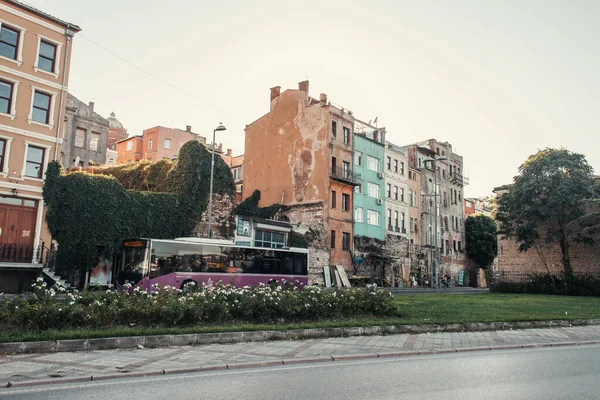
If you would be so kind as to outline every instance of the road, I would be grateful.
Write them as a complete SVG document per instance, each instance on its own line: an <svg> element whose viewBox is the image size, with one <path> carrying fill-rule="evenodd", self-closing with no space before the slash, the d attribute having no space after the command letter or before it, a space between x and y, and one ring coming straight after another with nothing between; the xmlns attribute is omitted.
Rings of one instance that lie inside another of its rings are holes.
<svg viewBox="0 0 600 400"><path fill-rule="evenodd" d="M244 370L231 370L150 378L135 378L86 384L75 384L13 389L0 389L0 398L7 399L49 400L134 399L323 399L331 400L396 399L459 399L464 400L497 399L600 399L600 345L520 350L485 351L365 361L352 361Z"/></svg>

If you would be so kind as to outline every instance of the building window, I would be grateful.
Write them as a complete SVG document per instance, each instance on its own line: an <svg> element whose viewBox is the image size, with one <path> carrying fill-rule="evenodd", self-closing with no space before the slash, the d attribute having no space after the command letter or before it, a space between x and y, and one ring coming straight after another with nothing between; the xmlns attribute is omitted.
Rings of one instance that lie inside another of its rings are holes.
<svg viewBox="0 0 600 400"><path fill-rule="evenodd" d="M131 140L132 141L128 141L126 145L126 150L129 151L133 150L133 141Z"/></svg>
<svg viewBox="0 0 600 400"><path fill-rule="evenodd" d="M164 139L164 149L171 149L171 139Z"/></svg>
<svg viewBox="0 0 600 400"><path fill-rule="evenodd" d="M41 40L40 43L37 67L48 72L55 73L55 68L56 50L57 46L44 40Z"/></svg>
<svg viewBox="0 0 600 400"><path fill-rule="evenodd" d="M354 159L355 165L360 166L362 166L362 153L360 152L355 152L354 157Z"/></svg>
<svg viewBox="0 0 600 400"><path fill-rule="evenodd" d="M350 163L345 161L343 161L342 167L343 177L345 178L349 178L350 176Z"/></svg>
<svg viewBox="0 0 600 400"><path fill-rule="evenodd" d="M344 144L350 144L350 129L346 127L343 127L343 138Z"/></svg>
<svg viewBox="0 0 600 400"><path fill-rule="evenodd" d="M336 168L337 170L336 164L337 166L337 161L336 157L332 157L331 162L331 170L333 175L337 174L336 173Z"/></svg>
<svg viewBox="0 0 600 400"><path fill-rule="evenodd" d="M380 213L376 211L372 210L368 210L367 213L367 224L372 225L379 226L380 224Z"/></svg>
<svg viewBox="0 0 600 400"><path fill-rule="evenodd" d="M3 172L4 170L4 166L6 147L6 140L2 139L0 139L0 172Z"/></svg>
<svg viewBox="0 0 600 400"><path fill-rule="evenodd" d="M75 147L83 148L84 147L86 130L81 128L76 128L74 144Z"/></svg>
<svg viewBox="0 0 600 400"><path fill-rule="evenodd" d="M342 211L346 212L349 211L350 207L350 195L348 194L344 194L343 192L342 197Z"/></svg>
<svg viewBox="0 0 600 400"><path fill-rule="evenodd" d="M396 159L394 159L394 172L398 172L398 160Z"/></svg>
<svg viewBox="0 0 600 400"><path fill-rule="evenodd" d="M404 188L400 188L400 201L404 202Z"/></svg>
<svg viewBox="0 0 600 400"><path fill-rule="evenodd" d="M417 200L417 193L415 190L413 193L413 205L416 206L418 205Z"/></svg>
<svg viewBox="0 0 600 400"><path fill-rule="evenodd" d="M355 193L360 194L362 194L363 190L362 192L362 183L361 183L357 185L354 190L355 190Z"/></svg>
<svg viewBox="0 0 600 400"><path fill-rule="evenodd" d="M398 228L399 226L398 211L394 211L394 224L395 228Z"/></svg>
<svg viewBox="0 0 600 400"><path fill-rule="evenodd" d="M286 237L285 233L256 230L255 233L255 247L277 248L285 247L286 243Z"/></svg>
<svg viewBox="0 0 600 400"><path fill-rule="evenodd" d="M380 198L380 189L379 185L372 183L369 182L368 185L368 195L371 197L376 198Z"/></svg>
<svg viewBox="0 0 600 400"><path fill-rule="evenodd" d="M462 242L460 241L458 241L458 251L461 252L463 251L462 246Z"/></svg>
<svg viewBox="0 0 600 400"><path fill-rule="evenodd" d="M12 59L17 60L19 40L20 31L9 27L3 24L0 31L0 55Z"/></svg>
<svg viewBox="0 0 600 400"><path fill-rule="evenodd" d="M332 229L330 236L330 247L333 249L335 249L336 239L336 232L333 230Z"/></svg>
<svg viewBox="0 0 600 400"><path fill-rule="evenodd" d="M337 136L337 123L336 121L332 121L332 135L335 139Z"/></svg>
<svg viewBox="0 0 600 400"><path fill-rule="evenodd" d="M149 139L148 142L148 149L152 149L153 145L153 143L152 139Z"/></svg>
<svg viewBox="0 0 600 400"><path fill-rule="evenodd" d="M249 219L238 217L237 226L237 235L242 236L251 236L252 231L251 222Z"/></svg>
<svg viewBox="0 0 600 400"><path fill-rule="evenodd" d="M44 155L45 150L46 149L28 145L27 150L25 176L36 178L42 178Z"/></svg>
<svg viewBox="0 0 600 400"><path fill-rule="evenodd" d="M397 200L398 200L398 186L394 186L394 199Z"/></svg>
<svg viewBox="0 0 600 400"><path fill-rule="evenodd" d="M401 224L402 232L404 233L406 232L405 225L405 214L403 211L401 214Z"/></svg>
<svg viewBox="0 0 600 400"><path fill-rule="evenodd" d="M386 164L387 170L391 170L391 157L388 156L386 162Z"/></svg>
<svg viewBox="0 0 600 400"><path fill-rule="evenodd" d="M45 124L49 124L50 120L50 112L51 96L41 92L35 89L34 96L32 114L32 120L41 123Z"/></svg>
<svg viewBox="0 0 600 400"><path fill-rule="evenodd" d="M370 170L375 172L379 172L380 170L380 164L378 159L370 156L367 156L367 168Z"/></svg>
<svg viewBox="0 0 600 400"><path fill-rule="evenodd" d="M457 252L457 244L456 240L453 240L453 248L454 252Z"/></svg>
<svg viewBox="0 0 600 400"><path fill-rule="evenodd" d="M95 132L92 132L92 134L90 140L89 150L97 152L98 150L98 144L100 136L100 134Z"/></svg>
<svg viewBox="0 0 600 400"><path fill-rule="evenodd" d="M392 210L388 208L387 211L387 216L388 230L393 230L392 221Z"/></svg>
<svg viewBox="0 0 600 400"><path fill-rule="evenodd" d="M336 191L331 190L331 208L334 209L336 208L336 199L337 195Z"/></svg>
<svg viewBox="0 0 600 400"><path fill-rule="evenodd" d="M343 232L342 235L342 250L350 250L350 233L346 232Z"/></svg>
<svg viewBox="0 0 600 400"><path fill-rule="evenodd" d="M449 255L450 253L450 251L449 240L444 241L446 242L446 255Z"/></svg>
<svg viewBox="0 0 600 400"><path fill-rule="evenodd" d="M409 205L412 206L414 205L413 202L412 190L409 189Z"/></svg>
<svg viewBox="0 0 600 400"><path fill-rule="evenodd" d="M401 162L400 165L400 171L401 175L404 175L404 162Z"/></svg>
<svg viewBox="0 0 600 400"><path fill-rule="evenodd" d="M388 183L386 186L387 186L387 198L391 198L391 184Z"/></svg>
<svg viewBox="0 0 600 400"><path fill-rule="evenodd" d="M12 100L13 88L13 84L5 81L0 81L0 113L11 114Z"/></svg>
<svg viewBox="0 0 600 400"><path fill-rule="evenodd" d="M354 214L354 218L355 222L359 222L362 223L363 221L363 209L360 207L355 207Z"/></svg>

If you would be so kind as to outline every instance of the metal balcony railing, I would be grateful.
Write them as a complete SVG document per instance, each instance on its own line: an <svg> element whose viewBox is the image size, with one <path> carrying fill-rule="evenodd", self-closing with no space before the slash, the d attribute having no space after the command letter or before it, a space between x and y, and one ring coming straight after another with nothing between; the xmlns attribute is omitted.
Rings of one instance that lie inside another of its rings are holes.
<svg viewBox="0 0 600 400"><path fill-rule="evenodd" d="M356 174L350 169L336 168L330 168L330 178L342 182L347 183L351 185L357 186L361 183L360 174Z"/></svg>
<svg viewBox="0 0 600 400"><path fill-rule="evenodd" d="M8 244L0 244L0 262L30 263L32 262L34 251L34 246L30 245Z"/></svg>

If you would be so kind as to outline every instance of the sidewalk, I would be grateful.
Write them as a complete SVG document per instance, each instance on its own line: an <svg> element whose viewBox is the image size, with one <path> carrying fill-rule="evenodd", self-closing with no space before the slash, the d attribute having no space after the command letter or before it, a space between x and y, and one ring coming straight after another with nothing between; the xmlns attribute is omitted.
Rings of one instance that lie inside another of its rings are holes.
<svg viewBox="0 0 600 400"><path fill-rule="evenodd" d="M120 378L132 376L157 375L196 371L267 366L313 362L322 362L366 358L412 356L442 352L468 351L558 345L571 345L593 343L600 343L600 325L557 328L472 332L449 332L425 334L403 334L384 336L359 336L293 341L253 342L139 349L131 350L107 350L83 352L67 352L0 356L0 387L17 386Z"/></svg>

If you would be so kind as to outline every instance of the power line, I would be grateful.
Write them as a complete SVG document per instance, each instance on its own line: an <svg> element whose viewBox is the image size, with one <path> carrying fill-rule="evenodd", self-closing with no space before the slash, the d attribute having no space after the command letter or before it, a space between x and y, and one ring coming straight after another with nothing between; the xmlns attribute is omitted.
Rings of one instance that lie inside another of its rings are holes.
<svg viewBox="0 0 600 400"><path fill-rule="evenodd" d="M180 92L197 101L215 109L220 111L224 111L218 107L209 103L178 87L172 84L152 73L133 63L121 56L112 51L89 38L80 33L78 33L77 37L81 37L124 62L146 74L151 77L168 86Z"/></svg>

